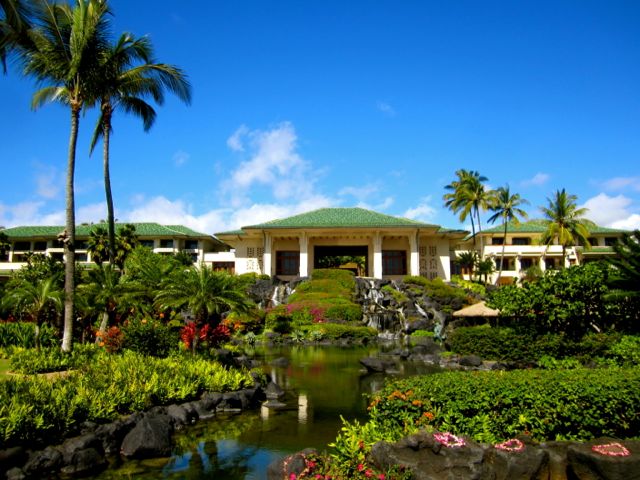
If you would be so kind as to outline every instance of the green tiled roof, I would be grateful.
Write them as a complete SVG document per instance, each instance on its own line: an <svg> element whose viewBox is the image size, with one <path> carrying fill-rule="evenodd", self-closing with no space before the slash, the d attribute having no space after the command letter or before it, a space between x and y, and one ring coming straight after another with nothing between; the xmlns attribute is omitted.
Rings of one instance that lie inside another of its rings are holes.
<svg viewBox="0 0 640 480"><path fill-rule="evenodd" d="M215 233L217 234L214 235L219 236L241 236L247 234L243 230L239 229L241 230L233 230Z"/></svg>
<svg viewBox="0 0 640 480"><path fill-rule="evenodd" d="M148 222L146 223L132 223L136 229L136 234L141 237L211 237L211 235L195 231L186 227L179 225L171 225L167 226ZM1 230L10 238L48 238L55 237L64 230L65 226L19 226ZM80 225L76 226L76 237L89 237L91 230L99 226L107 228L107 223L100 223L89 225ZM120 230L124 224L116 224L116 231Z"/></svg>
<svg viewBox="0 0 640 480"><path fill-rule="evenodd" d="M546 229L547 221L540 219L535 219L525 222L521 222L516 225L512 223L508 223L507 230L508 233L543 233ZM614 229L595 225L592 227L587 227L590 233L626 233L626 230ZM504 224L488 229L482 231L483 234L493 234L497 233L502 234L504 233Z"/></svg>
<svg viewBox="0 0 640 480"><path fill-rule="evenodd" d="M282 219L278 219L261 224L243 227L243 229L272 229L295 228L351 228L355 227L384 228L390 227L429 228L440 228L436 225L428 224L400 217L396 217L371 211L361 208L324 208Z"/></svg>

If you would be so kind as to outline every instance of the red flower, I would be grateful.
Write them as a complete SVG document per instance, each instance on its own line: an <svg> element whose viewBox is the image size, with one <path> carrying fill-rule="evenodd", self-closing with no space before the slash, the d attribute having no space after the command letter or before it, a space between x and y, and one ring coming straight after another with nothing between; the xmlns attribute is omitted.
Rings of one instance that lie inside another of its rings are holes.
<svg viewBox="0 0 640 480"><path fill-rule="evenodd" d="M357 471L359 472L363 471L365 467L364 466L364 465L360 463L357 467Z"/></svg>

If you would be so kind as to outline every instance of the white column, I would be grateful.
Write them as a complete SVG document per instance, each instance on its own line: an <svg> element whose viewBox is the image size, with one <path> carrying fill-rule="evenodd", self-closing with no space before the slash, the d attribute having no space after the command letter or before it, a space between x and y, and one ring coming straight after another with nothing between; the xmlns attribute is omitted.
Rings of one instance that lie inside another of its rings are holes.
<svg viewBox="0 0 640 480"><path fill-rule="evenodd" d="M308 277L308 238L306 233L302 232L299 238L300 249L299 268L299 277Z"/></svg>
<svg viewBox="0 0 640 480"><path fill-rule="evenodd" d="M515 271L518 275L520 274L521 266L521 256L516 254L514 263L515 263L514 267Z"/></svg>
<svg viewBox="0 0 640 480"><path fill-rule="evenodd" d="M409 272L411 276L420 276L419 263L418 236L418 232L409 235L410 255L410 265Z"/></svg>
<svg viewBox="0 0 640 480"><path fill-rule="evenodd" d="M543 254L539 259L539 267L542 272L545 272L546 270L546 266L545 257Z"/></svg>
<svg viewBox="0 0 640 480"><path fill-rule="evenodd" d="M272 276L272 239L269 233L264 233L264 243L263 266L263 273Z"/></svg>
<svg viewBox="0 0 640 480"><path fill-rule="evenodd" d="M376 232L373 238L373 277L375 278L382 279L382 237L379 232Z"/></svg>

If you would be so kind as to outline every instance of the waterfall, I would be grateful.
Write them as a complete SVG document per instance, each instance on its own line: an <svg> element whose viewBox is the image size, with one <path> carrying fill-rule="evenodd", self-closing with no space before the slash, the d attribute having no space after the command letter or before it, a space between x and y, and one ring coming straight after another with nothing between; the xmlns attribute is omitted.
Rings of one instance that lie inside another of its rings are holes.
<svg viewBox="0 0 640 480"><path fill-rule="evenodd" d="M286 301L289 296L293 291L288 283L283 284L279 284L274 286L270 301L272 307L274 307L282 304Z"/></svg>

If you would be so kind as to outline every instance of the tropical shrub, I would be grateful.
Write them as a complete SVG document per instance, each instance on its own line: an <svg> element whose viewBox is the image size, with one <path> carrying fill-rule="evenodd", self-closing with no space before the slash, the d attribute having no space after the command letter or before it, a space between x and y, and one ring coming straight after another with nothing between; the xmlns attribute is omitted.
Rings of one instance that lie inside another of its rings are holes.
<svg viewBox="0 0 640 480"><path fill-rule="evenodd" d="M95 333L98 341L98 345L105 348L108 353L116 353L120 351L123 347L125 339L122 330L117 326L113 326L103 332L99 331Z"/></svg>
<svg viewBox="0 0 640 480"><path fill-rule="evenodd" d="M442 279L438 278L432 280L419 276L405 276L402 281L414 295L426 296L435 301L441 305L441 310L447 313L457 310L466 304L470 304L471 300L464 289L452 286L445 283Z"/></svg>
<svg viewBox="0 0 640 480"><path fill-rule="evenodd" d="M0 449L19 443L36 442L46 438L55 438L78 429L83 421L103 422L113 420L122 415L157 405L192 400L205 391L216 391L221 392L240 389L253 384L253 380L248 373L228 369L217 363L190 356L177 356L161 359L146 356L126 350L122 355L97 354L93 360L78 366L81 371L53 381L39 377L23 377L11 378L0 382Z"/></svg>
<svg viewBox="0 0 640 480"><path fill-rule="evenodd" d="M570 370L521 370L509 372L449 372L393 381L372 397L369 407L369 419L365 424L346 423L333 445L332 457L336 463L349 465L353 458L367 458L373 444L380 440L395 441L422 428L432 431L446 431L470 437L479 442L494 443L523 434L531 435L535 440L586 440L602 436L621 438L635 437L640 427L640 418L636 413L640 407L640 368L616 369L614 374L608 369L579 369Z"/></svg>
<svg viewBox="0 0 640 480"><path fill-rule="evenodd" d="M223 343L227 342L231 337L231 330L226 326L221 324L214 326L211 324L206 324L202 327L198 327L195 322L189 322L180 330L180 338L184 346L188 350L192 350L204 349L212 347L217 347Z"/></svg>
<svg viewBox="0 0 640 480"><path fill-rule="evenodd" d="M324 323L322 324L317 324L301 327L301 330L305 331L310 338L313 338L315 334L312 332L320 332L322 339L330 339L334 340L339 339L349 338L362 340L375 338L377 335L377 330L371 327L329 323Z"/></svg>
<svg viewBox="0 0 640 480"><path fill-rule="evenodd" d="M535 282L526 282L521 286L504 286L494 291L489 297L488 306L499 309L502 317L508 321L525 325L540 333L551 331L565 334L574 338L579 338L589 332L607 330L618 324L627 324L626 319L620 318L620 311L613 302L607 300L609 292L607 281L609 271L607 266L599 263L589 263L557 271L547 271L544 276Z"/></svg>
<svg viewBox="0 0 640 480"><path fill-rule="evenodd" d="M484 298L487 292L485 285L481 283L464 279L458 275L452 275L452 282L460 287Z"/></svg>
<svg viewBox="0 0 640 480"><path fill-rule="evenodd" d="M122 328L123 340L123 347L143 354L163 358L167 356L173 351L177 349L179 342L179 334L178 330L164 324L159 321L151 319L132 319L125 323Z"/></svg>
<svg viewBox="0 0 640 480"><path fill-rule="evenodd" d="M640 336L630 336L626 335L621 338L609 348L608 354L620 364L630 366L636 366L640 365Z"/></svg>
<svg viewBox="0 0 640 480"><path fill-rule="evenodd" d="M76 344L70 353L64 352L58 347L53 347L43 348L39 350L33 349L15 349L10 360L12 370L17 373L32 374L61 371L80 367L91 361L99 352L99 349L93 345L87 344Z"/></svg>
<svg viewBox="0 0 640 480"><path fill-rule="evenodd" d="M26 348L31 348L35 347L35 324L28 322L2 322L0 325L0 347L15 346ZM57 344L58 340L55 335L55 331L49 324L43 324L40 328L40 344L44 347L53 346Z"/></svg>
<svg viewBox="0 0 640 480"><path fill-rule="evenodd" d="M339 269L315 269L311 276L312 280L330 280L337 283L343 287L352 291L355 286L355 276L351 271Z"/></svg>
<svg viewBox="0 0 640 480"><path fill-rule="evenodd" d="M262 310L258 308L254 308L244 312L231 312L222 322L222 324L229 328L234 333L244 334L250 332L257 333L261 331L264 327L266 313Z"/></svg>

